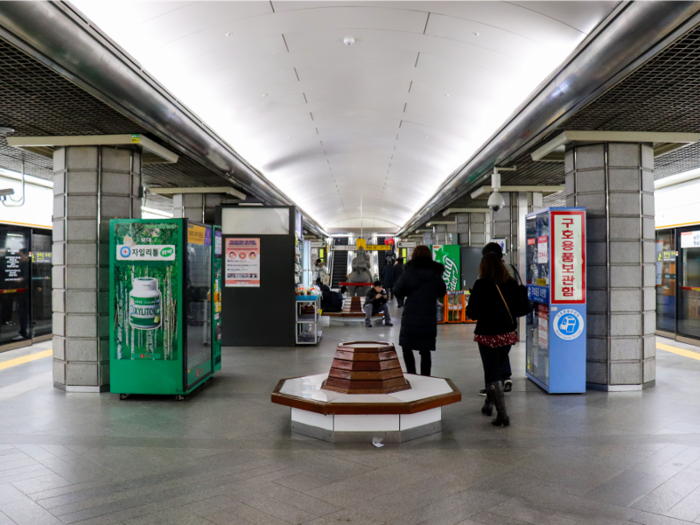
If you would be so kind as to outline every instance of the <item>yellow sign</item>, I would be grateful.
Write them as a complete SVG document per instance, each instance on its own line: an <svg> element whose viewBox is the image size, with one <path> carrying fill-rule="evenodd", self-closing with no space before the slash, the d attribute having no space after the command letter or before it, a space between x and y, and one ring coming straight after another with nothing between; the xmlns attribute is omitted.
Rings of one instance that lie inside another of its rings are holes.
<svg viewBox="0 0 700 525"><path fill-rule="evenodd" d="M38 263L51 264L52 258L52 252L31 252L32 263Z"/></svg>
<svg viewBox="0 0 700 525"><path fill-rule="evenodd" d="M356 245L357 250L361 247L368 251L390 251L392 247L389 245L368 245L365 239L358 239Z"/></svg>
<svg viewBox="0 0 700 525"><path fill-rule="evenodd" d="M205 241L205 236L207 228L189 223L188 228L188 243L195 244L204 245Z"/></svg>
<svg viewBox="0 0 700 525"><path fill-rule="evenodd" d="M135 144L141 143L140 142L140 136L137 134L133 134L131 138L131 142Z"/></svg>

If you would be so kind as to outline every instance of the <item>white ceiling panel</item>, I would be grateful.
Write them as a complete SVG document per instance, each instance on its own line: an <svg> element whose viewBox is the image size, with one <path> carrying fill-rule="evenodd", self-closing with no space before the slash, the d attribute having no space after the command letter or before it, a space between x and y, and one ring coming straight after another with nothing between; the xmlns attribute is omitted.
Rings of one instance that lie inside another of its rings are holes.
<svg viewBox="0 0 700 525"><path fill-rule="evenodd" d="M141 2L106 2L79 0L76 6L147 69L250 162L321 224L330 228L359 223L359 208L362 201L365 223L395 228L404 223L457 167L464 163L616 4L612 2L304 2ZM344 37L355 38L352 47L343 43Z"/></svg>

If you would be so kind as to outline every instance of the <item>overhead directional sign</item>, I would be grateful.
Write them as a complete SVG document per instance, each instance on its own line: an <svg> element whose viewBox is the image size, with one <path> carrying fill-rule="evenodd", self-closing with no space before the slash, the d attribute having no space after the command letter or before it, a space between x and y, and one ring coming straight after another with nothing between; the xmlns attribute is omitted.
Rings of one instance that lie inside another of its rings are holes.
<svg viewBox="0 0 700 525"><path fill-rule="evenodd" d="M398 248L415 248L416 246L416 242L414 241L399 241L398 244Z"/></svg>
<svg viewBox="0 0 700 525"><path fill-rule="evenodd" d="M362 247L367 251L391 251L393 247L390 245L367 245ZM350 245L332 245L331 248L332 251L357 251L359 247Z"/></svg>

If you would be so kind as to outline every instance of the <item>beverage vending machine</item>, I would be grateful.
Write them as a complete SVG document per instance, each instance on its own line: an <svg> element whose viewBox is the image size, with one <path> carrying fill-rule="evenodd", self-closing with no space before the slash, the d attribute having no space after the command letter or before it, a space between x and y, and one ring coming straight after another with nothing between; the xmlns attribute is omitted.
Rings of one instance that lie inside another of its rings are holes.
<svg viewBox="0 0 700 525"><path fill-rule="evenodd" d="M526 376L549 393L585 393L586 389L586 215L585 208L571 207L552 207L526 215L526 276L529 298L534 304L534 310L526 318Z"/></svg>
<svg viewBox="0 0 700 525"><path fill-rule="evenodd" d="M175 395L179 400L207 381L221 366L222 235L218 227L194 223L184 219L115 219L110 221L110 312L109 323L110 345L110 391L121 395L122 400L131 394Z"/></svg>

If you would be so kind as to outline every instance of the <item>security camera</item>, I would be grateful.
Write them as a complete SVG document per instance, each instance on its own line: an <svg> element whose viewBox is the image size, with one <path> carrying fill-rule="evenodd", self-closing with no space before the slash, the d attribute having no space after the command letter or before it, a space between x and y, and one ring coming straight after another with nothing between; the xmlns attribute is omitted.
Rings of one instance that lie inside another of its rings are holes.
<svg viewBox="0 0 700 525"><path fill-rule="evenodd" d="M0 199L4 200L6 197L14 194L14 189L8 188L4 188L6 189L0 189Z"/></svg>
<svg viewBox="0 0 700 525"><path fill-rule="evenodd" d="M487 204L489 208L495 212L500 211L505 205L505 201L502 195L498 192L493 192L489 197Z"/></svg>
<svg viewBox="0 0 700 525"><path fill-rule="evenodd" d="M343 41L343 43L347 46L351 46L355 43L355 39L352 37L345 37Z"/></svg>

